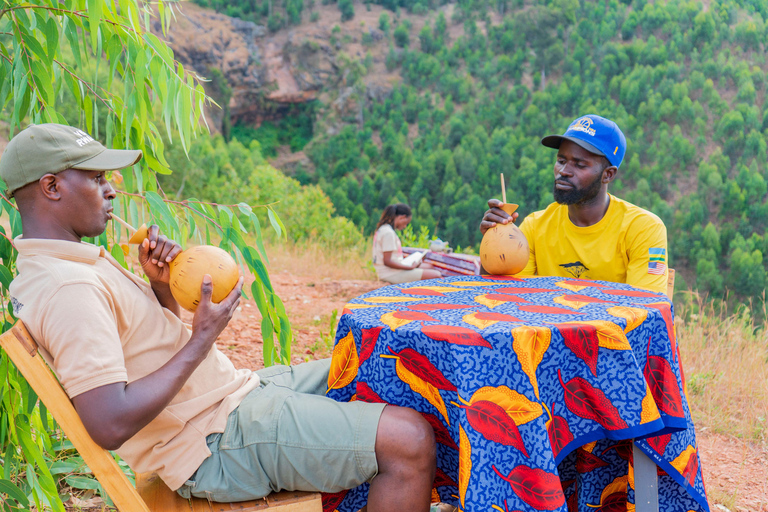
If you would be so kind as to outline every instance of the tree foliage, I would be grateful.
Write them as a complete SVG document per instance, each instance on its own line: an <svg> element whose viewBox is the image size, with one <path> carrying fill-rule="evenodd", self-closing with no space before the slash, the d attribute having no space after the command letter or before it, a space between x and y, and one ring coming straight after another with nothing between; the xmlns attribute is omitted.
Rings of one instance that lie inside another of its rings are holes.
<svg viewBox="0 0 768 512"><path fill-rule="evenodd" d="M137 0L34 0L23 3L0 0L0 107L12 134L30 122L76 124L96 137L109 147L142 149L143 161L113 178L123 178L115 205L116 212L136 225L142 222L157 222L168 235L183 242L191 238L207 243L216 243L233 254L256 278L249 291L261 311L265 364L290 360L291 329L282 303L273 290L264 262L267 257L262 241L261 224L267 220L279 235L285 233L282 222L272 206L256 208L235 198L230 204L210 204L193 199L175 200L165 197L156 177L171 173L163 139L176 140L185 153L198 135L205 132L203 107L206 97L199 78L177 62L171 49L149 29L155 22L166 31L177 7L174 3ZM62 479L74 487L99 488L42 406L38 407L36 396L4 354L0 354L0 454L3 470L0 480L0 500L6 508L64 510L56 483ZM3 303L3 330L8 329L14 321L7 288L14 274L16 253L11 239L21 233L20 216L12 202L2 196L3 215L7 215L10 232L0 226L0 280ZM127 266L120 243L126 234L114 227L92 242L102 245Z"/></svg>
<svg viewBox="0 0 768 512"><path fill-rule="evenodd" d="M553 151L540 145L541 136L562 132L576 116L591 112L616 120L629 140L627 157L609 191L658 214L669 228L670 262L687 281L702 291L743 301L761 301L768 262L767 150L768 111L765 107L768 37L766 5L745 0L714 0L707 9L691 0L578 2L571 0L510 1L502 5L470 0L457 3L449 21L435 3L418 31L408 31L405 17L388 37L387 69L403 77L383 102L366 102L363 122L343 127L330 135L318 132L306 151L317 169L311 180L325 189L339 212L371 234L380 210L393 201L406 201L415 209L413 223L458 246L476 246L481 239L477 226L487 198L499 196L498 175L504 171L508 186L507 195L520 205L521 216L544 207L552 201ZM489 9L503 10L504 18L490 23ZM391 8L413 8L417 1L399 0ZM391 17L381 14L385 26ZM388 9L392 0L380 1ZM449 41L448 33L461 34Z"/></svg>

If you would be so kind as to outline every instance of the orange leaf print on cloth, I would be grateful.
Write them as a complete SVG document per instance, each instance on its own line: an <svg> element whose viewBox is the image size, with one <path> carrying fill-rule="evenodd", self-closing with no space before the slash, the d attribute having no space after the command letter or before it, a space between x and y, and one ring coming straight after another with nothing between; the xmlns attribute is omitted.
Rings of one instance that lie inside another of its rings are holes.
<svg viewBox="0 0 768 512"><path fill-rule="evenodd" d="M423 321L436 321L435 319L426 313L414 311L393 311L382 315L381 320L385 325L389 326L391 330L395 331L396 329L416 320Z"/></svg>
<svg viewBox="0 0 768 512"><path fill-rule="evenodd" d="M328 379L328 390L342 388L349 384L355 379L358 369L358 356L352 332L350 332L335 345L332 354L331 366Z"/></svg>
<svg viewBox="0 0 768 512"><path fill-rule="evenodd" d="M476 287L487 287L496 285L502 283L495 283L487 281L459 281L451 283L451 286L463 287L467 288Z"/></svg>
<svg viewBox="0 0 768 512"><path fill-rule="evenodd" d="M562 295L556 297L552 299L553 302L570 308L577 309L577 310L590 304L590 302L585 301L581 301L571 298L575 296Z"/></svg>
<svg viewBox="0 0 768 512"><path fill-rule="evenodd" d="M540 403L528 400L525 396L513 390L506 386L499 386L497 387L484 387L477 390L472 396L469 402L465 401L459 395L458 399L465 405L471 405L479 401L488 401L500 406L513 421L517 425L521 425L529 422L537 418L543 414L543 409Z"/></svg>
<svg viewBox="0 0 768 512"><path fill-rule="evenodd" d="M649 312L645 309L628 307L624 306L617 306L606 309L606 312L610 315L626 319L627 324L624 330L625 334L631 331L642 324L646 319Z"/></svg>
<svg viewBox="0 0 768 512"><path fill-rule="evenodd" d="M660 418L660 414L655 402L648 383L646 381L646 392L641 404L641 424L645 424Z"/></svg>
<svg viewBox="0 0 768 512"><path fill-rule="evenodd" d="M443 286L420 286L422 287L408 288L401 288L400 291L405 294L419 295L442 296L446 293L464 291L460 288L451 287Z"/></svg>
<svg viewBox="0 0 768 512"><path fill-rule="evenodd" d="M592 287L596 287L600 288L605 287L605 285L585 280L563 280L565 281L560 281L554 284L557 286L574 292L578 292L585 289Z"/></svg>
<svg viewBox="0 0 768 512"><path fill-rule="evenodd" d="M468 488L472 468L471 453L471 448L468 437L462 427L460 425L459 436L460 441L459 444L459 497L462 509L465 507L466 492Z"/></svg>
<svg viewBox="0 0 768 512"><path fill-rule="evenodd" d="M694 486L698 469L698 457L696 448L691 445L689 445L680 455L673 460L671 464L688 482L692 486Z"/></svg>
<svg viewBox="0 0 768 512"><path fill-rule="evenodd" d="M391 358L396 360L396 372L399 378L405 383L416 393L420 395L441 413L447 424L450 424L445 403L438 389L456 391L456 387L446 379L432 363L424 356L409 348L404 349L398 353L389 348L393 355L381 354L381 358Z"/></svg>
<svg viewBox="0 0 768 512"><path fill-rule="evenodd" d="M596 333L598 337L598 345L600 347L612 350L631 350L631 347L625 334L621 328L612 322L601 320L595 320L587 322L597 327Z"/></svg>
<svg viewBox="0 0 768 512"><path fill-rule="evenodd" d="M420 298L398 297L372 297L363 299L367 302L379 304L397 303L414 301L418 301L427 300L427 298Z"/></svg>
<svg viewBox="0 0 768 512"><path fill-rule="evenodd" d="M481 330L494 325L499 322L521 322L521 320L513 316L499 313L487 312L474 312L464 316L462 320L467 323L476 327Z"/></svg>
<svg viewBox="0 0 768 512"><path fill-rule="evenodd" d="M523 371L529 378L537 399L540 398L538 385L536 371L550 345L551 339L551 333L550 329L543 327L525 325L512 329L511 333L513 337L513 349L517 356Z"/></svg>

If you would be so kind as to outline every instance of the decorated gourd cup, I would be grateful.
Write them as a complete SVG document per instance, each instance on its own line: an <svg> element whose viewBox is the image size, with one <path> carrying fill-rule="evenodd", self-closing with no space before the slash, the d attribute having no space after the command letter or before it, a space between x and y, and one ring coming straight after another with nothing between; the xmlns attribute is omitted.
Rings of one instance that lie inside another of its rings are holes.
<svg viewBox="0 0 768 512"><path fill-rule="evenodd" d="M527 240L521 230L513 223L499 224L487 230L483 237L480 247L480 255L482 266L488 273L498 275L510 275L517 274L525 268L529 258L529 248ZM499 206L504 211L511 216L516 210L519 205L506 203Z"/></svg>

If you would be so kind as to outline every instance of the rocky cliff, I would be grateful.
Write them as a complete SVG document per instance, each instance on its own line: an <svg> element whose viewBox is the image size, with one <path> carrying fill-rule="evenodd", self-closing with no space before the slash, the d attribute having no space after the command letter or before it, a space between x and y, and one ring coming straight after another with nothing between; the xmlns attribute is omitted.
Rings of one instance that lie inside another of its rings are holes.
<svg viewBox="0 0 768 512"><path fill-rule="evenodd" d="M362 100L379 100L386 97L399 76L388 74L384 62L388 43L377 27L381 7L373 6L371 10L358 13L353 20L341 24L338 9L334 6L318 6L319 20L270 34L263 26L223 15L186 2L181 13L165 38L171 45L179 62L204 77L210 77L216 68L220 70L232 91L229 101L229 112L233 124L241 123L259 126L263 120L281 118L289 105L320 99L337 112L340 119L354 118ZM361 78L355 77L355 84L351 83L349 68L363 59L370 54L367 73ZM213 128L220 130L222 121L222 110L212 107L208 112ZM369 43L364 47L360 42L367 31ZM160 31L159 22L154 30Z"/></svg>

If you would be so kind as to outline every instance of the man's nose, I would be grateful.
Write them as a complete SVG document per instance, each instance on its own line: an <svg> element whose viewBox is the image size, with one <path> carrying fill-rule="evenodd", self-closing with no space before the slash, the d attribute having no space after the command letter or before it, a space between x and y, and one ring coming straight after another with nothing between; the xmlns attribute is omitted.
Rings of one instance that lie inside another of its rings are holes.
<svg viewBox="0 0 768 512"><path fill-rule="evenodd" d="M106 183L105 198L112 200L116 198L116 191L108 181Z"/></svg>

